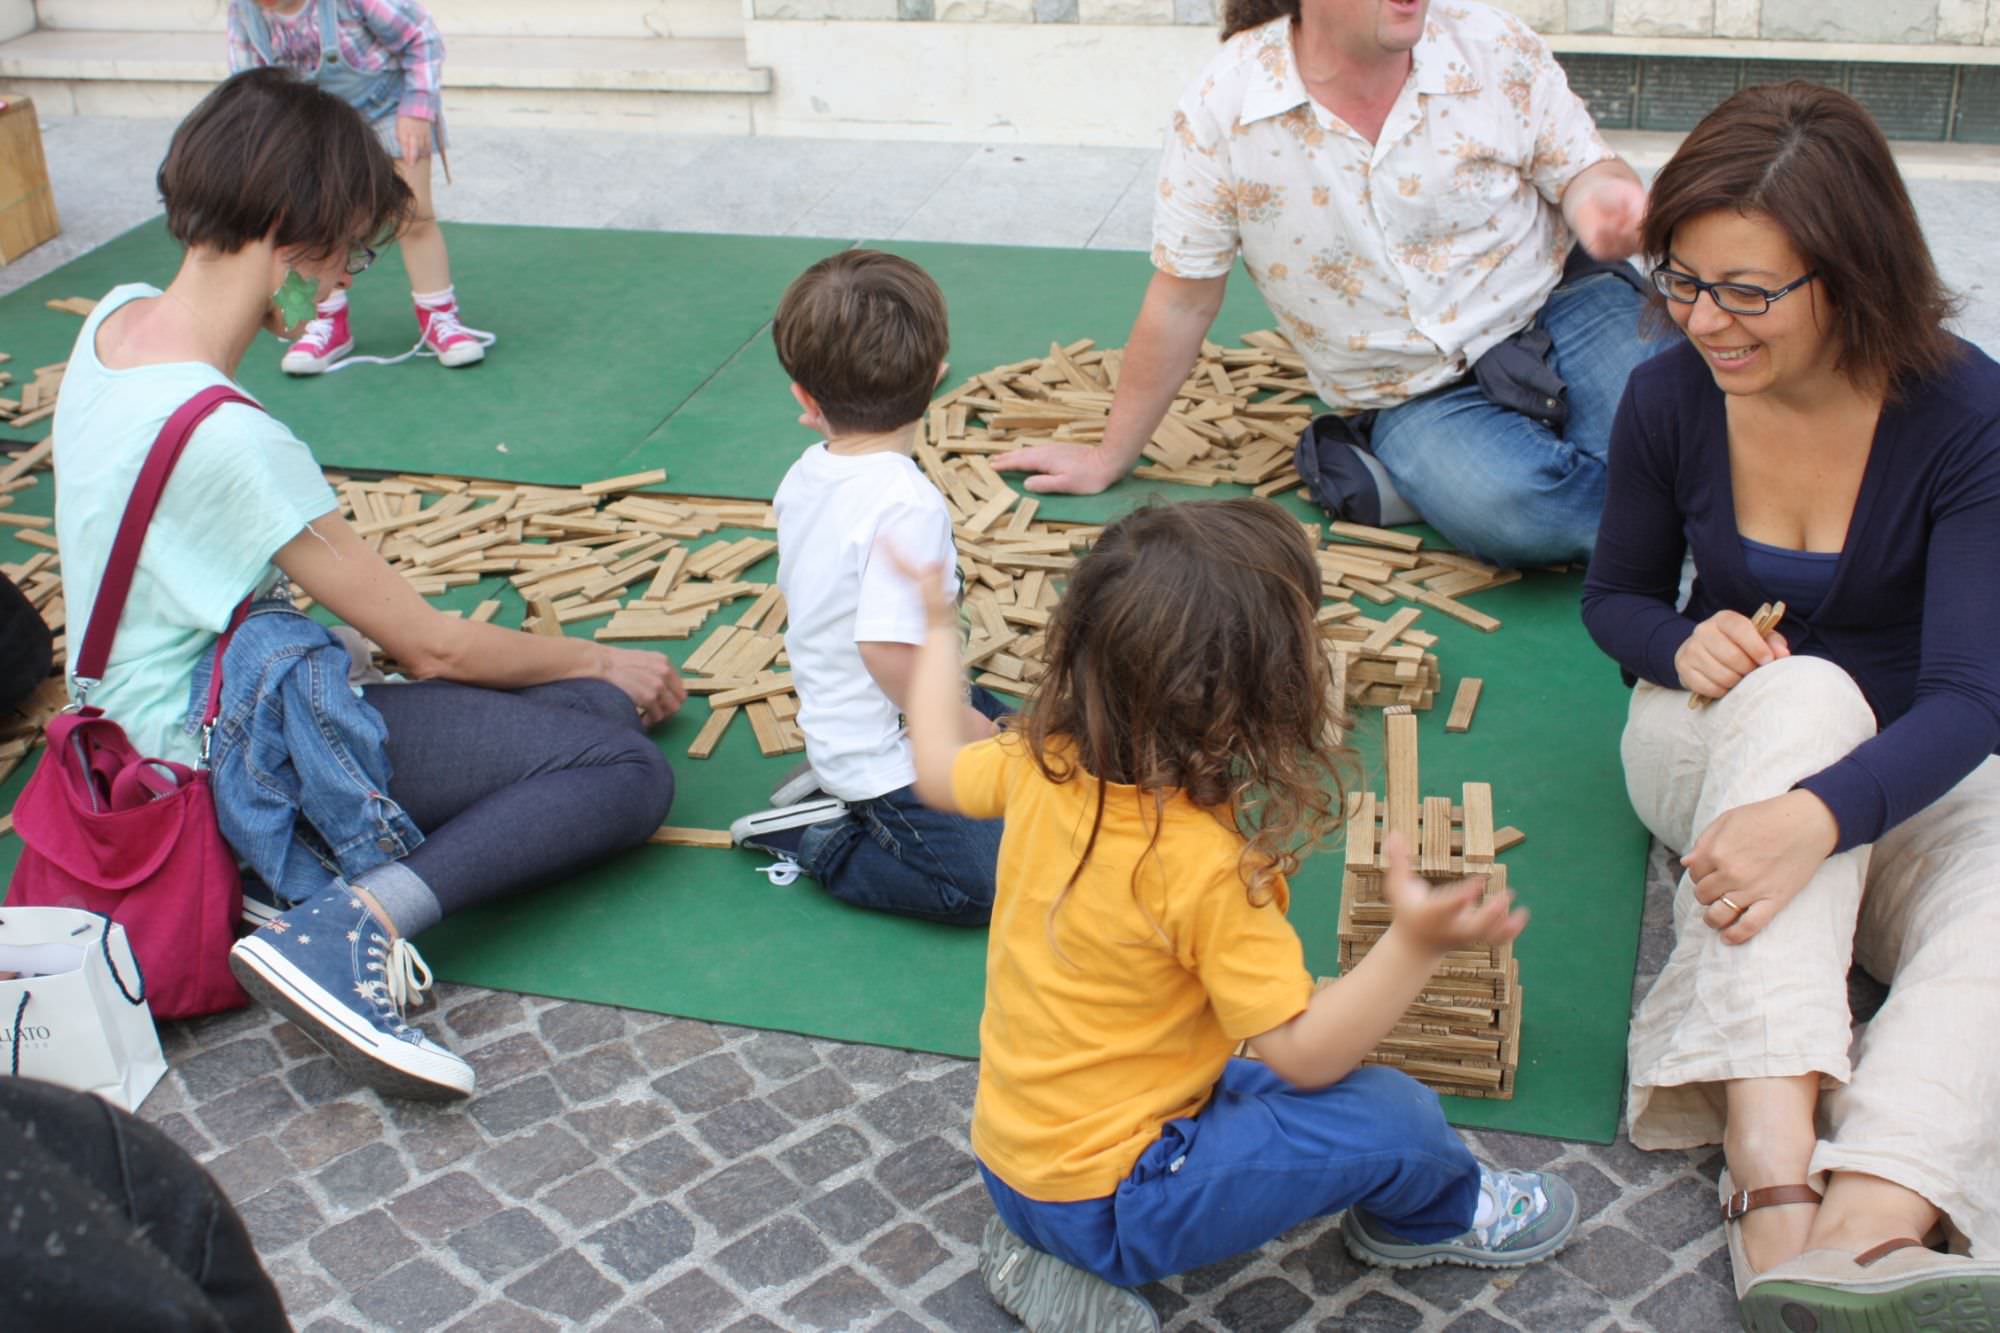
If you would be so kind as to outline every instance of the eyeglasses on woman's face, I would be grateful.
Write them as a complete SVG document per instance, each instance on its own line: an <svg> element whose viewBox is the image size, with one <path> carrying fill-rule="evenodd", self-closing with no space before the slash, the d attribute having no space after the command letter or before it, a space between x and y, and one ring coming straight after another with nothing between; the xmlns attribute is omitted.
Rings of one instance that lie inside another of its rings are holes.
<svg viewBox="0 0 2000 1333"><path fill-rule="evenodd" d="M1705 291L1718 308L1731 314L1754 316L1766 313L1772 303L1815 279L1817 272L1809 272L1783 287L1774 290L1743 282L1708 282L1662 265L1653 269L1651 276L1656 289L1669 301L1683 305L1693 305Z"/></svg>
<svg viewBox="0 0 2000 1333"><path fill-rule="evenodd" d="M377 251L364 244L358 244L351 248L346 260L345 270L348 275L355 276L365 272L378 258Z"/></svg>

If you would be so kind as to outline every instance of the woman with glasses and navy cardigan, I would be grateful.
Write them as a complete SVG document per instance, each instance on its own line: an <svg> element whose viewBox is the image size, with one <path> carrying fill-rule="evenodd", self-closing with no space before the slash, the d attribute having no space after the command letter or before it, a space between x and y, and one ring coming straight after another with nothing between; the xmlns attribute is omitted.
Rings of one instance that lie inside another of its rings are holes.
<svg viewBox="0 0 2000 1333"><path fill-rule="evenodd" d="M1952 311L1884 136L1859 106L1840 92L1800 82L1741 91L1704 119L1655 181L1643 236L1664 310L1686 339L1633 372L1612 435L1607 504L1584 595L1583 618L1596 641L1637 682L1622 743L1628 789L1642 820L1682 857L1673 954L1633 1019L1629 1057L1631 1138L1643 1148L1723 1144L1722 1207L1746 1328L1905 1327L1905 1315L1964 1297L2000 1310L2000 811L2000 366L1944 327ZM1879 1014L1852 1029L1846 983L1851 959L1891 987ZM1684 554L1699 571L1684 607L1676 599ZM1782 620L1761 632L1752 614L1781 602Z"/></svg>

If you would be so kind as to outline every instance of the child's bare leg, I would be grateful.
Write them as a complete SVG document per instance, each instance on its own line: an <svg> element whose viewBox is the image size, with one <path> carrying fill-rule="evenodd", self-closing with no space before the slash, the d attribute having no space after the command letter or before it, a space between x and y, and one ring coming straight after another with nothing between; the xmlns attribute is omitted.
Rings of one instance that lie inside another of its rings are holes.
<svg viewBox="0 0 2000 1333"><path fill-rule="evenodd" d="M398 173L412 191L415 201L412 219L399 237L401 255L413 294L428 294L443 291L451 285L448 255L444 239L436 218L432 192L432 156L428 153L417 159L399 158L396 163Z"/></svg>

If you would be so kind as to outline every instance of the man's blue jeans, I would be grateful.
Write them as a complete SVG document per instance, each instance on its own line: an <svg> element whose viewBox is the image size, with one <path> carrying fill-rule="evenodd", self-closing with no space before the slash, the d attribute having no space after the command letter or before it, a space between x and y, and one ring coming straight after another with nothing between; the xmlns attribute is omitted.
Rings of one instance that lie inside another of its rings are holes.
<svg viewBox="0 0 2000 1333"><path fill-rule="evenodd" d="M1122 1286L1137 1286L1254 1249L1301 1222L1359 1205L1398 1235L1422 1243L1446 1240L1469 1229L1478 1203L1479 1164L1445 1121L1435 1094L1399 1071L1364 1065L1328 1088L1299 1090L1256 1061L1231 1059L1206 1106L1194 1117L1169 1121L1112 1196L1066 1204L1035 1201L1015 1191L980 1163L981 1173L1000 1219L1025 1243Z"/></svg>
<svg viewBox="0 0 2000 1333"><path fill-rule="evenodd" d="M1555 289L1537 318L1555 342L1550 364L1568 385L1569 420L1561 437L1541 422L1493 404L1472 380L1379 412L1372 429L1371 450L1388 471L1401 495L1437 530L1462 550L1509 567L1589 560L1604 502L1611 426L1631 370L1669 344L1642 338L1639 320L1645 304L1638 292L1614 273L1597 273Z"/></svg>
<svg viewBox="0 0 2000 1333"><path fill-rule="evenodd" d="M797 855L801 868L835 897L854 906L959 925L986 925L992 908L1002 822L933 811L919 801L909 786L873 798L850 802L847 816L806 829ZM998 720L1012 711L985 688L974 687L970 702L985 716Z"/></svg>

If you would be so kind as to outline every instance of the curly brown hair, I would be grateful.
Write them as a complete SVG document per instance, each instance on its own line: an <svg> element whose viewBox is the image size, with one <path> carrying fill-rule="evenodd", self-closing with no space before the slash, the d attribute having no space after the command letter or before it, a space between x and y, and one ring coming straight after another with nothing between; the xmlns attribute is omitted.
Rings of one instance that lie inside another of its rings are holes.
<svg viewBox="0 0 2000 1333"><path fill-rule="evenodd" d="M1044 777L1061 784L1084 774L1098 779L1095 817L1078 866L1050 908L1050 922L1093 852L1103 820L1107 783L1134 786L1153 803L1152 852L1167 799L1178 790L1245 838L1238 871L1253 905L1271 901L1276 877L1294 873L1306 853L1338 827L1353 755L1342 743L1346 719L1332 692L1332 674L1315 619L1321 596L1320 569L1298 521L1267 500L1240 498L1143 507L1110 525L1076 567L1047 631L1046 676L1016 725Z"/></svg>

